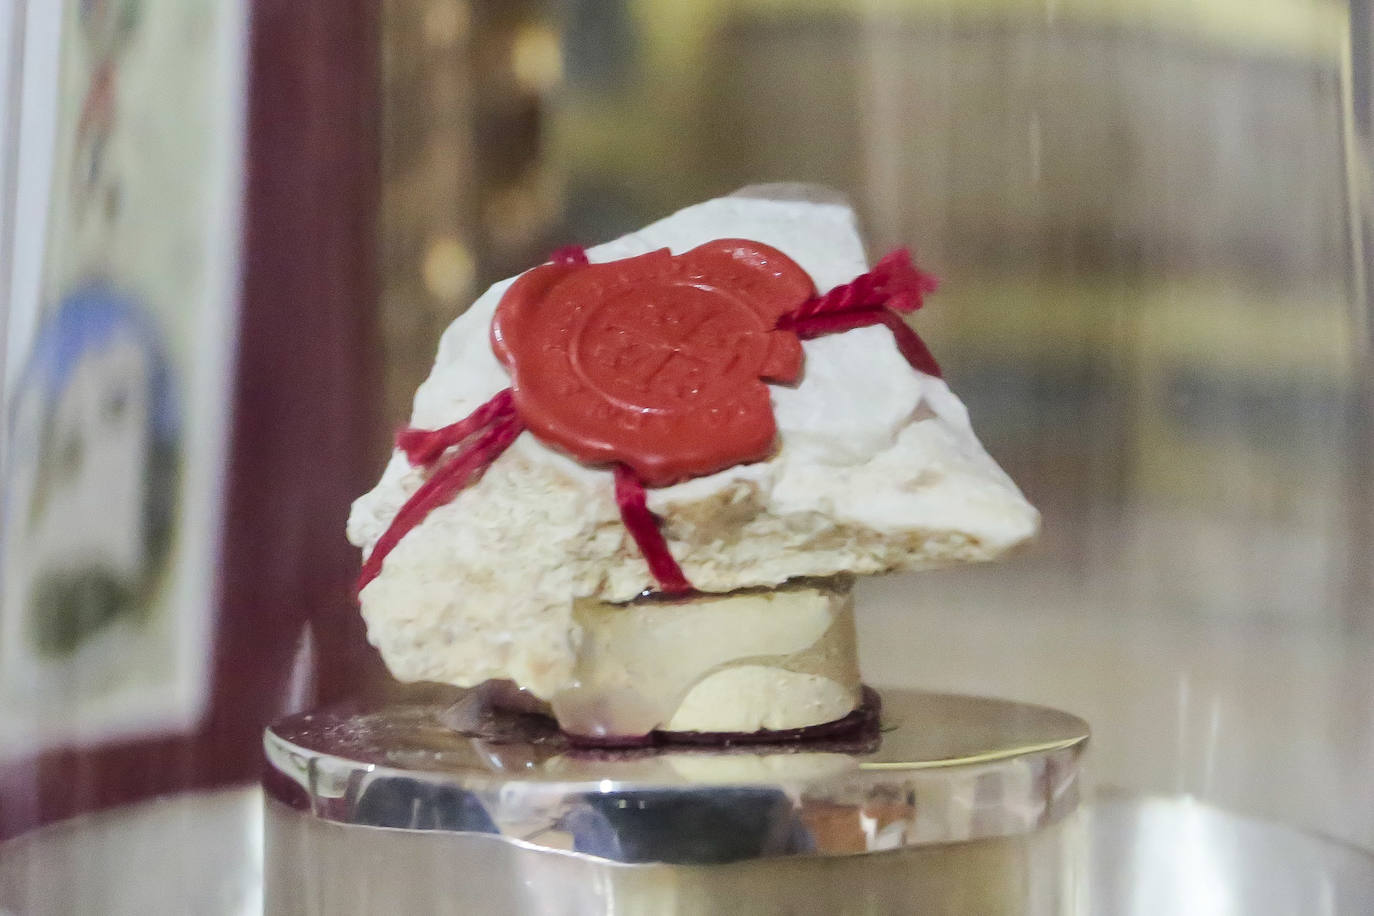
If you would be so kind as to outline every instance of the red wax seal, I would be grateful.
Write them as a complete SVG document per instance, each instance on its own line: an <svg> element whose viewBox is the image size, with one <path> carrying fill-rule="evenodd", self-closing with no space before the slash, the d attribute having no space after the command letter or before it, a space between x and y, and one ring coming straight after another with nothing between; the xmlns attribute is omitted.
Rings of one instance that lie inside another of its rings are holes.
<svg viewBox="0 0 1374 916"><path fill-rule="evenodd" d="M783 253L755 241L715 240L676 257L665 249L605 264L548 264L525 273L512 285L499 304L492 325L493 349L510 372L517 411L534 434L587 463L624 463L648 485L662 486L768 456L777 433L765 380L791 383L801 374L802 348L794 332L774 330L779 318L815 295L811 277Z"/></svg>

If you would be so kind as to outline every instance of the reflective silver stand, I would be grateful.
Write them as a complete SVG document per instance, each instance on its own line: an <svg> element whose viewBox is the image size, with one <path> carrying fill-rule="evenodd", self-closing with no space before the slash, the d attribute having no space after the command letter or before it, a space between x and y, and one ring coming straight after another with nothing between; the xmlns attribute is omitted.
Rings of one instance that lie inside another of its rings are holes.
<svg viewBox="0 0 1374 916"><path fill-rule="evenodd" d="M722 748L671 746L623 751L575 749L533 717L495 713L467 721L467 735L443 724L452 712L445 704L394 706L375 711L324 711L287 719L267 731L266 881L268 913L775 913L1067 914L1079 911L1086 858L1078 809L1081 759L1089 737L1086 722L1063 712L1003 701L884 690L881 712L847 733L807 742Z"/></svg>

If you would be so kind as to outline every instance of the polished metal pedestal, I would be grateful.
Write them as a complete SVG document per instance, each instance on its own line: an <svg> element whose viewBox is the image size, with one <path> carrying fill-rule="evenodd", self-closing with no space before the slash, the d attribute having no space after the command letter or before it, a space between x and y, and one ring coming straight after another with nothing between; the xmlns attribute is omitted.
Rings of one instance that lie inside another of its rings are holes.
<svg viewBox="0 0 1374 916"><path fill-rule="evenodd" d="M623 751L576 749L523 716L479 718L466 735L447 727L444 704L397 706L375 711L325 711L287 719L267 732L266 898L269 913L775 913L902 913L1055 916L1079 911L1086 855L1077 811L1087 724L1060 711L988 699L885 691L881 715L848 734L800 743L714 748L671 746Z"/></svg>
<svg viewBox="0 0 1374 916"><path fill-rule="evenodd" d="M1237 815L1185 797L1111 795L1090 800L1081 812L1089 861L1086 895L1078 912L1087 916L1298 916L1367 916L1374 908L1374 854L1286 826ZM194 913L206 916L257 916L263 912L263 793L253 786L208 793L191 793L61 823L0 845L0 913L99 913L105 916ZM402 863L396 874L367 887L361 878L345 877L339 892L356 894L349 907L389 915L386 892L405 875L413 875L414 863ZM278 857L286 846L311 842L293 833L311 832L309 817L268 800L269 817L285 816L289 823L272 827ZM493 891L489 882L473 896L440 902L449 912L478 913ZM274 884L291 883L292 857L306 851L285 849L286 861L273 861ZM872 913L921 913L907 901L894 897L870 907ZM567 913L589 889L573 888L544 912ZM793 912L826 912L827 897L822 896ZM318 881L325 868L319 864L296 877ZM360 870L375 877L385 863L368 863ZM731 866L705 868L707 875L728 875ZM447 864L439 853L425 855L440 870ZM320 893L303 887L289 894ZM313 824L330 833L334 825ZM748 912L744 904L731 912Z"/></svg>

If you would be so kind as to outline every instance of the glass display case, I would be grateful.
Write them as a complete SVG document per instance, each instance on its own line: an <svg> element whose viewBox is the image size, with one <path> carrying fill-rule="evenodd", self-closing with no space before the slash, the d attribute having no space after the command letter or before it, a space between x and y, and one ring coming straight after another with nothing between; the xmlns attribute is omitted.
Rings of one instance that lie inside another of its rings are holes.
<svg viewBox="0 0 1374 916"><path fill-rule="evenodd" d="M942 363L985 445L1044 516L1040 540L1004 563L878 578L857 585L858 635L865 679L895 696L968 695L1063 710L1092 727L1069 856L1018 859L1025 901L1051 872L1076 889L1048 909L974 899L922 911L884 878L832 878L888 888L863 912L1361 914L1374 908L1374 525L1374 314L1370 310L1371 5L1365 0L389 0L332 3L19 2L10 6L0 340L4 541L0 649L0 912L258 912L262 907L261 730L307 709L454 701L393 682L367 641L350 588L358 557L342 538L349 502L375 481L444 329L489 284L538 263L561 244L599 244L690 204L760 182L809 182L841 191L857 209L873 255L907 244L943 284L912 322ZM174 399L148 388L148 442L176 445L168 465L148 446L65 504L39 498L65 453L52 438L53 388L29 394L45 341L97 291L103 315L145 308L162 334ZM132 601L89 602L39 587L42 572L152 519L168 493L169 547L150 537ZM621 870L653 863L571 858L537 866L494 864L453 831L443 854L514 882L522 866L544 887L633 888ZM272 860L304 878L334 819L287 824L268 806L293 853ZM704 912L744 886L698 862L677 911ZM591 893L563 906L508 897L491 912L628 912ZM327 791L303 777L292 792L271 777L268 794L320 813ZM299 753L368 765L366 753L300 738L276 733ZM342 845L319 876L388 851ZM419 869L416 912L446 911ZM911 871L934 887L950 876L928 861ZM291 898L295 911L324 912L325 895ZM834 864L800 856L809 881ZM281 742L270 774L290 772Z"/></svg>

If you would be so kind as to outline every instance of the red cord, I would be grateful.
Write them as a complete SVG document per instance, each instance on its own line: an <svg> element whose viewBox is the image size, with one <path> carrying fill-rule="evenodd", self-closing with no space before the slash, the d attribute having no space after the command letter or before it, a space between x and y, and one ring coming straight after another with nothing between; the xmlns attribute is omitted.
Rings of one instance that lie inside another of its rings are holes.
<svg viewBox="0 0 1374 916"><path fill-rule="evenodd" d="M906 314L923 307L924 295L938 289L938 280L915 267L908 249L899 248L886 255L868 272L857 277L853 281L838 286L823 295L811 299L791 312L788 317L797 320L823 313L848 311L881 306L902 314Z"/></svg>
<svg viewBox="0 0 1374 916"><path fill-rule="evenodd" d="M629 466L617 463L614 467L615 497L625 526L635 541L651 572L659 584L659 591L666 594L678 594L691 591L692 587L673 556L661 531L658 519L648 510L646 493L642 482Z"/></svg>
<svg viewBox="0 0 1374 916"><path fill-rule="evenodd" d="M913 368L930 375L940 377L939 366L920 337L901 317L922 307L924 295L938 288L938 280L915 266L907 249L899 248L886 255L868 272L817 297L813 298L780 318L777 324L778 330L791 330L804 340L839 332L884 323L892 332L899 350Z"/></svg>
<svg viewBox="0 0 1374 916"><path fill-rule="evenodd" d="M899 350L913 368L928 375L942 377L941 369L922 339L905 321L901 316L886 308L877 307L845 312L834 312L815 315L795 321L788 321L784 329L791 330L804 340L872 325L883 324L891 330Z"/></svg>
<svg viewBox="0 0 1374 916"><path fill-rule="evenodd" d="M437 467L431 475L403 505L364 563L356 587L359 592L380 573L383 561L405 535L420 524L434 508L449 502L496 460L524 429L522 421L513 414L498 420L468 447L458 451Z"/></svg>
<svg viewBox="0 0 1374 916"><path fill-rule="evenodd" d="M412 466L426 466L434 462L449 448L457 445L495 420L514 413L513 392L508 388L500 392L470 415L462 420L436 430L425 430L413 428L403 429L397 436L397 445L406 455Z"/></svg>
<svg viewBox="0 0 1374 916"><path fill-rule="evenodd" d="M585 265L590 263L584 247L576 245L566 245L555 250L551 256L551 260L554 264L565 265Z"/></svg>

